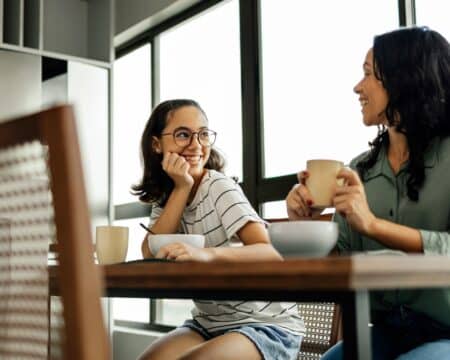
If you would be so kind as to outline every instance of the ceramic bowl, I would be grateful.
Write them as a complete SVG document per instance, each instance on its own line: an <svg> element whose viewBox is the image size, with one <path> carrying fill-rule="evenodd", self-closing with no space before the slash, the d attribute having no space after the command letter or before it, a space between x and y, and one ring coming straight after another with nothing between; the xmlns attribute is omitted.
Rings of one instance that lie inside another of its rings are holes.
<svg viewBox="0 0 450 360"><path fill-rule="evenodd" d="M319 257L328 255L335 245L338 237L338 224L331 221L305 221L290 221L273 223L268 227L269 235L272 243L279 253L285 257L294 257L298 256L311 257Z"/></svg>
<svg viewBox="0 0 450 360"><path fill-rule="evenodd" d="M151 252L154 256L158 253L159 249L164 246L173 243L184 243L195 247L202 248L204 247L205 239L204 235L190 234L159 234L155 235L148 235L147 239L148 241L149 248Z"/></svg>

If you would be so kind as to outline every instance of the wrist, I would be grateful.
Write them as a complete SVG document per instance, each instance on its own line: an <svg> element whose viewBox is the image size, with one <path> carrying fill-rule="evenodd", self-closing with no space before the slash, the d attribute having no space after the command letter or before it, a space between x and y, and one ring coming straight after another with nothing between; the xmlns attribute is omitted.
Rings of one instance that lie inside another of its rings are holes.
<svg viewBox="0 0 450 360"><path fill-rule="evenodd" d="M365 232L366 233L365 235L372 238L376 238L376 234L377 234L380 223L380 219L372 215L371 219L369 221L367 228Z"/></svg>

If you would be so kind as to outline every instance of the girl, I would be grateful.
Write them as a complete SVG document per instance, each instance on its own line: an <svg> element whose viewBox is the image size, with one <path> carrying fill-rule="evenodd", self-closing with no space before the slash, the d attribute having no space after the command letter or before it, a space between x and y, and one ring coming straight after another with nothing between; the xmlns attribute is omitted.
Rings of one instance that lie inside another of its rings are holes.
<svg viewBox="0 0 450 360"><path fill-rule="evenodd" d="M372 48L368 51L363 66L364 76L354 89L360 100L364 124L368 126L378 126L381 130L368 151L355 158L350 164L351 170L342 170L338 177L346 179L346 185L337 189L334 199L336 210L335 220L339 223L340 233L337 246L340 253L389 249L411 253L450 255L450 183L447 179L450 175L450 47L448 41L438 33L425 27L407 28L376 36ZM379 291L372 295L372 351L374 360L450 359L450 289L432 289L428 290ZM293 188L287 198L289 217L293 219L308 217L315 214L310 207L314 202L305 186L301 184ZM324 355L323 360L343 360L341 342ZM304 180L306 173L301 173L299 179Z"/></svg>
<svg viewBox="0 0 450 360"><path fill-rule="evenodd" d="M197 103L191 100L171 100L159 104L152 113L143 133L141 144L144 172L141 183L132 188L141 200L153 204L149 226L152 233L184 233L203 234L205 238L205 248L196 248L181 243L171 244L161 248L158 254L151 254L145 238L142 244L143 256L171 259L178 261L201 261L205 262L255 260L265 261L281 260L280 256L271 245L263 222L252 208L238 185L221 172L224 162L221 155L212 147L217 133L209 129L206 115ZM195 307L192 311L193 318L155 342L147 349L140 359L164 360L177 359L296 359L305 330L303 322L298 316L295 304L287 303L236 301L223 302L194 300ZM244 246L229 247L234 240L240 241Z"/></svg>

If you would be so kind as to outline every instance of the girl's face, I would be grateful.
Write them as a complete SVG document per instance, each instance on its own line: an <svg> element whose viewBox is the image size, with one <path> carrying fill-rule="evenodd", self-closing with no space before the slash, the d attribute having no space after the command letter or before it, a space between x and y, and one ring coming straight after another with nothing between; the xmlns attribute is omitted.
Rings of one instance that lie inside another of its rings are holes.
<svg viewBox="0 0 450 360"><path fill-rule="evenodd" d="M377 79L375 75L373 55L373 51L371 48L367 53L363 67L364 75L362 79L354 88L354 92L359 95L359 99L362 109L363 121L366 126L377 125L387 125L387 119L385 115L385 110L388 103L388 96L386 91L382 84L381 80Z"/></svg>
<svg viewBox="0 0 450 360"><path fill-rule="evenodd" d="M202 112L194 106L184 106L171 113L167 120L166 126L161 133L164 134L159 138L153 137L153 144L154 150L162 154L169 152L175 153L183 157L190 164L189 174L196 180L200 179L203 175L204 167L210 157L211 146L202 145L199 141L199 139L204 143L208 143L205 140L205 130L207 130L207 121Z"/></svg>

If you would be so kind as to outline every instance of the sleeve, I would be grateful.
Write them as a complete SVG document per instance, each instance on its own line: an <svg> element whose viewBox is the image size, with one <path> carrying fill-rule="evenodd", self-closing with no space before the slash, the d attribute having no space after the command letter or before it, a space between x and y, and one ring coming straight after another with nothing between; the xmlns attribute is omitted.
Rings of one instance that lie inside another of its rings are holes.
<svg viewBox="0 0 450 360"><path fill-rule="evenodd" d="M339 213L335 213L333 217L333 221L337 223L339 228L339 234L337 242L337 248L339 253L342 254L350 253L352 251L351 236L351 232L352 232L347 222Z"/></svg>
<svg viewBox="0 0 450 360"><path fill-rule="evenodd" d="M252 207L239 185L230 178L224 177L216 180L211 184L210 192L213 205L229 239L235 236L240 229L249 222L259 222L265 224Z"/></svg>
<svg viewBox="0 0 450 360"><path fill-rule="evenodd" d="M337 223L339 228L339 233L337 243L337 249L340 254L348 254L354 251L358 251L357 245L358 243L357 239L359 235L354 231L353 231L346 220L340 214L335 212L333 217L333 221ZM349 165L350 169L356 170L356 164L360 156L352 160Z"/></svg>
<svg viewBox="0 0 450 360"><path fill-rule="evenodd" d="M423 243L424 253L430 255L450 255L450 236L449 232L443 232L424 230L419 230Z"/></svg>

